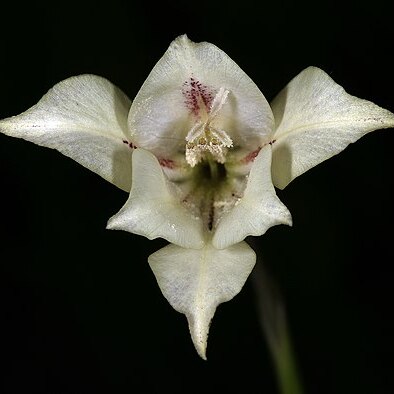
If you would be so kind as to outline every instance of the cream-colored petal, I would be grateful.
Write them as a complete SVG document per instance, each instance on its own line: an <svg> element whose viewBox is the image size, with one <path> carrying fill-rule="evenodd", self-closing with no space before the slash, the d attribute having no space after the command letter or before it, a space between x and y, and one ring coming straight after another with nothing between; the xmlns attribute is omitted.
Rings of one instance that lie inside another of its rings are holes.
<svg viewBox="0 0 394 394"><path fill-rule="evenodd" d="M351 143L356 141L365 134L378 129L394 127L394 114L368 101L349 95L341 86L336 83L323 71L315 67L309 67L296 76L279 94L273 101L272 106L276 124L276 130L274 136L272 170L273 185L282 189L295 178L323 161L339 153Z"/></svg>
<svg viewBox="0 0 394 394"><path fill-rule="evenodd" d="M93 75L82 75L67 79L57 84L45 94L37 104L25 112L17 116L11 117L0 121L0 132L13 137L21 138L42 146L56 149L109 181L124 190L129 191L131 186L131 162L132 150L129 145L129 134L127 130L127 117L131 102L123 92L106 79Z"/></svg>
<svg viewBox="0 0 394 394"><path fill-rule="evenodd" d="M219 220L213 238L213 245L217 248L221 249L226 248L243 240L249 235L258 236L264 234L270 227L280 224L292 225L290 212L277 196L271 180L271 146L266 144L260 151L253 163L249 176L246 188L243 196L237 204Z"/></svg>
<svg viewBox="0 0 394 394"><path fill-rule="evenodd" d="M151 153L139 148L134 151L133 158L133 184L128 200L121 210L108 221L107 229L123 230L153 239L160 237L180 246L190 248L201 248L204 244L202 219L194 216L180 203L165 176L155 156Z"/></svg>
<svg viewBox="0 0 394 394"><path fill-rule="evenodd" d="M185 148L185 137L194 126L194 122L199 115L198 108L206 104L208 110L212 104L214 122L213 127L226 131L236 146L243 146L248 149L256 149L269 139L273 131L273 116L270 108L262 93L254 83L228 55L214 45L204 42L196 44L183 35L172 42L169 48L150 73L133 102L129 115L129 126L136 144L160 156L168 157L174 153ZM213 100L221 90L226 92L224 103L217 112Z"/></svg>
<svg viewBox="0 0 394 394"><path fill-rule="evenodd" d="M185 314L188 320L191 336L197 352L202 358L206 360L206 350L209 327L216 309L219 304L230 300L239 293L254 266L256 257L254 252L244 241L229 248L221 250L216 249L209 243L199 250L182 248L174 245L168 245L149 257L149 263L163 294L175 310Z"/></svg>

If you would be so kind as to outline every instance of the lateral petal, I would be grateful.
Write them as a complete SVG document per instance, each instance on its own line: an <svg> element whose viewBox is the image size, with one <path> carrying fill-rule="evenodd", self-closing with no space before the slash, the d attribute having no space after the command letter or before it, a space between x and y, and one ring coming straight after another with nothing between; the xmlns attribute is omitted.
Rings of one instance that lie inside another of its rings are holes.
<svg viewBox="0 0 394 394"><path fill-rule="evenodd" d="M129 191L131 186L131 162L132 150L129 145L129 134L127 130L127 117L131 102L123 92L106 79L93 75L80 75L65 80L57 84L44 95L39 102L24 113L0 121L0 132L13 137L21 138L39 145L55 149L96 173L125 191Z"/></svg>
<svg viewBox="0 0 394 394"><path fill-rule="evenodd" d="M351 143L356 141L364 135L374 130L394 127L394 114L370 102L348 94L342 87L335 82L321 69L314 67L309 67L296 76L278 95L273 101L272 106L276 124L276 130L274 136L272 170L273 183L277 187L283 189L295 178L325 160L339 153Z"/></svg>
<svg viewBox="0 0 394 394"><path fill-rule="evenodd" d="M220 250L216 249L209 243L199 250L182 248L175 245L168 245L150 256L148 261L164 296L176 311L186 314L192 339L197 352L202 358L206 360L206 350L209 327L216 309L219 304L230 300L239 293L254 266L256 257L254 252L244 241L226 249Z"/></svg>
<svg viewBox="0 0 394 394"><path fill-rule="evenodd" d="M204 244L203 224L200 218L195 216L185 208L177 198L165 176L156 157L151 153L139 148L134 151L133 158L133 184L128 200L118 213L109 219L107 229L123 230L144 236L150 239L161 237L175 244L189 248L201 248Z"/></svg>
<svg viewBox="0 0 394 394"><path fill-rule="evenodd" d="M261 149L252 166L250 172L244 195L236 205L220 219L214 233L212 242L215 247L219 249L224 249L243 240L249 235L258 236L264 234L270 227L280 224L292 225L291 215L287 208L278 198L271 180L271 147L269 144Z"/></svg>

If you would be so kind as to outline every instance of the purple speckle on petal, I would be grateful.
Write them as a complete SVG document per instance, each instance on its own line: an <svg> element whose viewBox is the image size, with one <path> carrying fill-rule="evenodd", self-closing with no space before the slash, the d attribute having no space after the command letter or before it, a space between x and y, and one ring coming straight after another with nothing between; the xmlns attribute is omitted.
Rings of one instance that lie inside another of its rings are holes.
<svg viewBox="0 0 394 394"><path fill-rule="evenodd" d="M173 160L169 159L161 158L159 160L159 164L163 167L171 169L175 168L176 166Z"/></svg>
<svg viewBox="0 0 394 394"><path fill-rule="evenodd" d="M215 95L215 93L213 89L203 84L194 77L190 77L188 80L183 83L182 89L182 93L185 99L184 103L189 110L195 115L197 116L201 108L199 107L204 104L208 113L210 108L210 107Z"/></svg>
<svg viewBox="0 0 394 394"><path fill-rule="evenodd" d="M128 141L129 140L122 140L123 143L128 145L131 149L135 149L137 148L133 143Z"/></svg>

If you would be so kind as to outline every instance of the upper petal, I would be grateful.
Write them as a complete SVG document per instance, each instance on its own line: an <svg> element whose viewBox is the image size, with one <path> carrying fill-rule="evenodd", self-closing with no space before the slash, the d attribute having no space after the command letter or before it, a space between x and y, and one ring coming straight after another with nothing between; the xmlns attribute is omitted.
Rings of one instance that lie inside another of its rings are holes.
<svg viewBox="0 0 394 394"><path fill-rule="evenodd" d="M56 149L126 191L130 190L131 184L131 160L132 150L129 145L129 136L127 130L127 117L131 102L123 92L106 79L93 75L82 75L67 79L57 84L45 94L37 104L25 112L17 116L11 117L0 121L0 131L10 136L22 138L42 146Z"/></svg>
<svg viewBox="0 0 394 394"><path fill-rule="evenodd" d="M271 180L271 146L269 144L262 148L252 165L245 191L243 196L237 204L228 212L220 218L216 229L214 233L212 242L215 247L221 249L241 241L249 235L259 236L265 233L270 227L280 224L292 224L290 213L284 204L278 198Z"/></svg>
<svg viewBox="0 0 394 394"><path fill-rule="evenodd" d="M184 150L186 136L192 127L190 120L197 114L199 105L209 105L221 87L229 91L226 103L215 118L218 128L227 132L233 140L235 146L243 146L252 150L263 144L272 133L273 123L273 115L265 98L253 81L241 70L239 66L217 47L209 43L194 43L184 35L174 40L168 49L152 70L136 97L129 113L129 126L136 144L160 156L168 157L178 150Z"/></svg>
<svg viewBox="0 0 394 394"><path fill-rule="evenodd" d="M154 273L162 293L176 311L186 314L192 339L199 356L205 359L207 340L210 323L219 304L230 300L239 293L253 268L256 260L255 252L245 243L243 242L222 250L216 249L209 243L199 250L182 248L174 245L168 245L150 256L148 260L151 268Z"/></svg>
<svg viewBox="0 0 394 394"><path fill-rule="evenodd" d="M274 136L272 170L272 174L274 185L282 189L295 178L321 162L337 154L364 135L369 132L379 129L394 127L394 114L368 101L349 95L341 86L336 83L323 71L315 67L309 67L296 76L278 95L273 101L272 106L276 124L276 130Z"/></svg>
<svg viewBox="0 0 394 394"><path fill-rule="evenodd" d="M192 248L201 248L204 244L203 226L201 218L195 216L185 208L177 198L165 176L155 156L147 151L139 148L134 151L133 158L133 184L128 200L121 210L109 220L107 228L123 230L144 236L150 239L161 237L180 246Z"/></svg>

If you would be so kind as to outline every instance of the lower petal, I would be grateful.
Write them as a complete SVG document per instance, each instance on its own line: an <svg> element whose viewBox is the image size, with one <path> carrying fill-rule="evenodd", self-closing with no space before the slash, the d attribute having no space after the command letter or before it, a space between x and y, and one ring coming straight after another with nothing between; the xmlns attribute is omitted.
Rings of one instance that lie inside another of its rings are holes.
<svg viewBox="0 0 394 394"><path fill-rule="evenodd" d="M247 185L242 198L233 208L220 219L215 230L212 243L217 248L222 249L241 241L250 235L257 236L264 234L270 227L280 224L292 225L290 213L284 204L280 201L275 192L271 179L271 145L265 145L260 152L254 161L250 172Z"/></svg>
<svg viewBox="0 0 394 394"><path fill-rule="evenodd" d="M151 153L139 148L133 152L133 184L128 200L121 210L108 221L107 229L123 230L153 239L160 237L183 247L200 248L204 245L204 236L201 218L195 216L185 208L173 193L156 157Z"/></svg>
<svg viewBox="0 0 394 394"><path fill-rule="evenodd" d="M148 260L163 294L174 309L186 315L192 339L198 354L206 360L206 350L209 327L216 309L219 304L230 300L239 293L254 266L256 258L255 253L244 241L226 249L218 250L209 243L199 250L182 248L175 245L168 245L150 256Z"/></svg>

